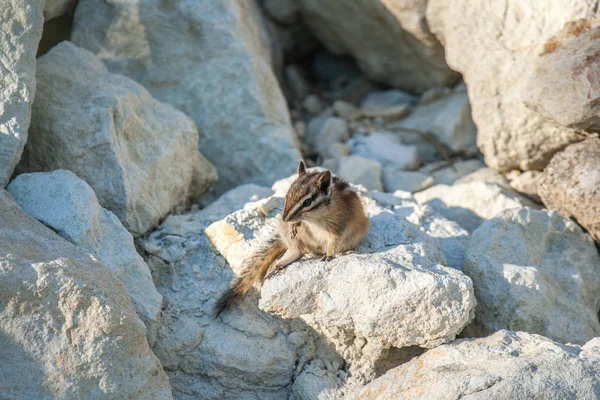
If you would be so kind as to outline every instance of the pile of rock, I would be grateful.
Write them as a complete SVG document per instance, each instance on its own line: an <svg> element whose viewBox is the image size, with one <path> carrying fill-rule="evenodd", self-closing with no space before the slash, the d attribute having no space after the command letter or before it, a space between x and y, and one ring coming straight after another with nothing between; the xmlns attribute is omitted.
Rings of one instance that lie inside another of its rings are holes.
<svg viewBox="0 0 600 400"><path fill-rule="evenodd" d="M598 42L600 27L595 19L596 1L580 0L541 5L467 1L217 0L9 0L1 7L0 134L0 361L0 391L9 398L296 399L368 399L487 397L598 398L600 366L600 254L600 171ZM242 269L243 261L272 235L300 157L311 167L325 167L349 181L359 195L372 226L356 252L325 262L307 256L289 266L217 318L212 313L216 301Z"/></svg>

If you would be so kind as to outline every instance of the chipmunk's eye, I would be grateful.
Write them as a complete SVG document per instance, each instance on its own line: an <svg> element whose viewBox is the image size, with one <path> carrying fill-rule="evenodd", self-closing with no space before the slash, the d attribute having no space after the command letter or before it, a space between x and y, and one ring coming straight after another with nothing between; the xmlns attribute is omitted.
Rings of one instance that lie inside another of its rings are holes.
<svg viewBox="0 0 600 400"><path fill-rule="evenodd" d="M307 207L311 205L312 204L312 200L313 199L310 198L306 199L303 203L303 207Z"/></svg>

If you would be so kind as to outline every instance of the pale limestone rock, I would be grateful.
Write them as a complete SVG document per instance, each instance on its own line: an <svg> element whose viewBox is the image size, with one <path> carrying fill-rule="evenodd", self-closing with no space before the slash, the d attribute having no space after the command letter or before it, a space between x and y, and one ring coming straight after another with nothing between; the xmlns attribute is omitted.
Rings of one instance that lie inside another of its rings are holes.
<svg viewBox="0 0 600 400"><path fill-rule="evenodd" d="M338 54L350 54L355 58L363 71L371 78L405 90L420 92L434 86L445 86L457 80L458 74L448 68L444 60L443 48L430 31L425 16L427 0L412 1L360 0L349 2L341 0L324 1L316 0L300 0L298 4L304 21L315 35L324 43L331 52Z"/></svg>
<svg viewBox="0 0 600 400"><path fill-rule="evenodd" d="M3 0L0 6L0 73L0 188L5 188L22 154L28 135L31 117L31 107L36 93L36 79L35 74L36 62L35 58L43 28L42 5L40 0Z"/></svg>
<svg viewBox="0 0 600 400"><path fill-rule="evenodd" d="M528 83L535 77L534 65L549 39L561 30L567 22L594 15L597 7L596 0L551 1L547 2L517 2L510 0L486 1L459 0L450 2L446 0L429 0L427 7L427 20L431 29L444 46L446 59L451 68L461 73L467 86L474 121L478 131L477 143L486 160L486 164L497 170L506 171L513 169L526 170L542 170L553 155L570 143L581 140L581 136L574 129L562 127L549 123L525 106L524 101Z"/></svg>
<svg viewBox="0 0 600 400"><path fill-rule="evenodd" d="M8 193L0 189L0 286L0 361L0 386L3 398L21 399L172 399L169 381L159 361L149 348L144 325L135 312L124 287L113 273L84 250L72 244L24 213Z"/></svg>
<svg viewBox="0 0 600 400"><path fill-rule="evenodd" d="M413 193L426 189L434 185L434 179L430 176L419 172L403 171L388 167L383 169L383 183L386 192L395 192L396 190L407 191Z"/></svg>
<svg viewBox="0 0 600 400"><path fill-rule="evenodd" d="M389 133L376 133L368 136L355 136L347 143L351 148L351 154L374 160L379 162L385 167L392 166L398 169L414 169L419 163L419 156L416 146L402 144L396 135Z"/></svg>
<svg viewBox="0 0 600 400"><path fill-rule="evenodd" d="M506 178L501 174L497 171L491 168L485 167L476 170L462 177L454 182L456 184L460 184L472 182L482 182L493 183L499 185L508 189L510 189L510 185Z"/></svg>
<svg viewBox="0 0 600 400"><path fill-rule="evenodd" d="M426 168L421 168L420 172L427 173L431 173L436 184L440 184L451 185L465 176L485 167L485 164L479 160L475 159L470 160L454 162L451 167L449 166L429 172Z"/></svg>
<svg viewBox="0 0 600 400"><path fill-rule="evenodd" d="M510 181L510 185L513 189L529 198L537 203L541 204L542 201L538 194L538 185L543 176L543 173L539 171L526 171L521 173L514 178Z"/></svg>
<svg viewBox="0 0 600 400"><path fill-rule="evenodd" d="M341 177L351 183L364 186L367 190L374 190L383 191L382 174L381 164L377 161L353 155L340 158L336 172Z"/></svg>
<svg viewBox="0 0 600 400"><path fill-rule="evenodd" d="M451 150L457 152L475 153L476 149L477 129L471 117L471 110L467 94L458 92L424 105L420 105L414 108L409 116L391 126L396 126L414 129L434 135L437 139Z"/></svg>
<svg viewBox="0 0 600 400"><path fill-rule="evenodd" d="M592 239L579 228L576 223L565 218L555 212L523 208L504 211L495 218L485 222L473 233L467 253L464 270L473 280L477 300L476 319L466 330L466 335L486 335L499 329L521 330L546 336L552 339L566 343L584 343L600 334L600 324L597 313L600 300L600 257Z"/></svg>
<svg viewBox="0 0 600 400"><path fill-rule="evenodd" d="M287 105L270 64L273 57L262 21L260 10L253 0L183 0L173 3L160 0L80 0L76 9L72 41L96 54L112 72L125 75L139 82L156 98L177 108L193 118L200 132L198 147L219 171L220 179L215 188L217 194L244 183L269 184L292 173L300 154L294 145Z"/></svg>
<svg viewBox="0 0 600 400"><path fill-rule="evenodd" d="M314 118L309 122L305 141L310 152L325 153L331 144L345 142L349 137L349 133L347 124L345 120L341 118L324 115Z"/></svg>
<svg viewBox="0 0 600 400"><path fill-rule="evenodd" d="M162 300L162 296L157 292L147 265L136 251L132 237L114 214L101 207L92 188L71 172L60 170L48 173L21 174L6 187L23 211L41 222L69 241L94 255L98 260L111 269L124 285L136 311L148 328L148 338L152 342L155 336Z"/></svg>
<svg viewBox="0 0 600 400"><path fill-rule="evenodd" d="M443 400L466 399L475 400L544 399L559 400L567 398L591 400L600 397L600 358L599 339L593 339L582 347L573 345L565 346L538 335L502 330L488 337L475 340L461 340L430 350L421 356L388 372L355 393L351 398L363 400L369 399L386 400Z"/></svg>
<svg viewBox="0 0 600 400"><path fill-rule="evenodd" d="M509 189L493 183L475 181L467 183L458 183L452 186L442 185L437 185L415 194L415 198L419 204L426 204L447 219L458 222L460 226L472 233L483 221L494 217L502 211L513 208L520 208L526 206L535 206L532 202Z"/></svg>
<svg viewBox="0 0 600 400"><path fill-rule="evenodd" d="M101 205L115 214L132 234L139 235L149 230L177 206L184 205L207 191L217 178L215 168L197 151L198 133L193 121L181 112L166 104L158 102L141 86L128 78L107 72L106 67L93 54L68 42L63 42L38 60L38 86L29 138L19 168L21 172L51 171L57 169L69 170L87 182L94 190Z"/></svg>

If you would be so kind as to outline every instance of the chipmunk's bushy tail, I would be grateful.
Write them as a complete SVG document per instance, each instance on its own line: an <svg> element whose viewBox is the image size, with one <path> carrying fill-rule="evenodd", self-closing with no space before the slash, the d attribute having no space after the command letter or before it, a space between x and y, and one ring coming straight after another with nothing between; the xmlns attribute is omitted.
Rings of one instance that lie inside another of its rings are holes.
<svg viewBox="0 0 600 400"><path fill-rule="evenodd" d="M286 249L283 243L277 234L251 256L244 261L244 270L241 276L234 280L227 291L222 295L216 304L214 310L214 314L215 318L219 316L221 312L230 307L235 300L246 295L256 281L263 282L268 271L271 265L285 253Z"/></svg>

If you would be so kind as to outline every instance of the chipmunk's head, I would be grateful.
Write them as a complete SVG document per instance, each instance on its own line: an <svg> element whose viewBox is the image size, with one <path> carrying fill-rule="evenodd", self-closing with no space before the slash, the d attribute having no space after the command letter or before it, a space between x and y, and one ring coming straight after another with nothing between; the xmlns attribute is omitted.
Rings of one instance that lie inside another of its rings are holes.
<svg viewBox="0 0 600 400"><path fill-rule="evenodd" d="M292 184L287 192L284 209L282 216L283 221L288 222L296 221L309 218L318 218L318 215L324 212L326 207L330 202L332 186L332 176L330 171L307 172L304 162L300 161L298 168L298 177Z"/></svg>

